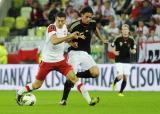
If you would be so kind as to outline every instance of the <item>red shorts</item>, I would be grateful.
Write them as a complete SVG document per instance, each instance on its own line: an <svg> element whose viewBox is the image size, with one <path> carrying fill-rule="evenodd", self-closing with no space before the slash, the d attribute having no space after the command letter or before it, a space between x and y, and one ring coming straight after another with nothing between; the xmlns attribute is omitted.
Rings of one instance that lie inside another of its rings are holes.
<svg viewBox="0 0 160 114"><path fill-rule="evenodd" d="M54 70L58 71L64 75L66 76L67 75L69 71L73 70L73 68L67 63L66 59L63 60L58 62L50 63L44 62L40 63L39 68L38 75L37 73L36 79L39 80L45 80L46 77L49 72Z"/></svg>

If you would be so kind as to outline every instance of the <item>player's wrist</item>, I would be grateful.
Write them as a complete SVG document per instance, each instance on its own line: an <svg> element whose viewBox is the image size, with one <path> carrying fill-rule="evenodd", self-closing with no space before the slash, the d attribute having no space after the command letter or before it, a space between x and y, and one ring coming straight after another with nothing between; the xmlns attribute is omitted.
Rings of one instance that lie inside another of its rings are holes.
<svg viewBox="0 0 160 114"><path fill-rule="evenodd" d="M71 39L73 37L70 33L67 37L67 39Z"/></svg>

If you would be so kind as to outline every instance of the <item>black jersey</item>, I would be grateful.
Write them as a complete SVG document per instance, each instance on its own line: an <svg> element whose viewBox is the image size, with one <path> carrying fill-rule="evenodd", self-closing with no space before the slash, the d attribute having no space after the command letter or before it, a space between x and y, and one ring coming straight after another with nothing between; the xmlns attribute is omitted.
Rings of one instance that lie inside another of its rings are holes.
<svg viewBox="0 0 160 114"><path fill-rule="evenodd" d="M89 24L87 25L83 24L81 20L77 20L79 21L76 21L70 24L68 28L69 32L72 33L76 31L77 31L84 34L85 38L86 39L80 39L82 38L76 39L73 40L73 41L78 43L78 47L77 48L71 47L70 46L69 51L72 50L84 51L89 53L91 52L90 45L93 32L96 30L96 22L95 20L91 20Z"/></svg>
<svg viewBox="0 0 160 114"><path fill-rule="evenodd" d="M129 63L130 61L130 49L135 49L136 47L136 45L134 39L132 37L124 38L121 36L120 36L116 38L113 42L111 46L114 47L115 47L116 51L119 51L119 55L117 57L116 55L115 61L118 62L125 63Z"/></svg>

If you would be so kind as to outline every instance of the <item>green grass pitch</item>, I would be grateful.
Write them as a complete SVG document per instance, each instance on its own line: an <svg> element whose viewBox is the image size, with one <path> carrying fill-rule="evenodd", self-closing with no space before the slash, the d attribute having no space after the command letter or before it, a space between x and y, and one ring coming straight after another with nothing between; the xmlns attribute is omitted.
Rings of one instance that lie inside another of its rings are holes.
<svg viewBox="0 0 160 114"><path fill-rule="evenodd" d="M116 92L101 91L89 92L94 96L99 96L100 98L100 103L93 107L90 107L81 96L81 95L74 91L72 92L71 93L69 97L67 106L61 106L58 104L62 94L62 91L34 91L35 96L36 94L37 102L35 106L17 106L16 102L15 101L15 91L0 91L0 114L160 114L160 92L125 92L125 96L123 97L119 97Z"/></svg>

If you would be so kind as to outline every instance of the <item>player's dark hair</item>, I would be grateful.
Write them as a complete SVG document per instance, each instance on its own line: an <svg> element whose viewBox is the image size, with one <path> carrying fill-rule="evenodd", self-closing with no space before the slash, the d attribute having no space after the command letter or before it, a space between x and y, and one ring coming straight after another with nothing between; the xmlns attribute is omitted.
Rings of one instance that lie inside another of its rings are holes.
<svg viewBox="0 0 160 114"><path fill-rule="evenodd" d="M86 6L88 7L84 7L81 11L80 14L88 13L92 13L93 15L93 11L91 7L90 6Z"/></svg>
<svg viewBox="0 0 160 114"><path fill-rule="evenodd" d="M57 17L62 17L66 18L66 14L63 12L58 12L56 16Z"/></svg>

